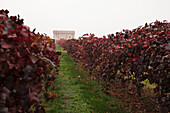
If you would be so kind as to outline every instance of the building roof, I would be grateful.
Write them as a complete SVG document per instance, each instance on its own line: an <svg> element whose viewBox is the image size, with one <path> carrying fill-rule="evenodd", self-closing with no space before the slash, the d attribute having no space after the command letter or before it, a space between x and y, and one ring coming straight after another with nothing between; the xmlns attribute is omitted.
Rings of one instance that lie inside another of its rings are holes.
<svg viewBox="0 0 170 113"><path fill-rule="evenodd" d="M73 30L53 30L53 33L75 33L75 31Z"/></svg>

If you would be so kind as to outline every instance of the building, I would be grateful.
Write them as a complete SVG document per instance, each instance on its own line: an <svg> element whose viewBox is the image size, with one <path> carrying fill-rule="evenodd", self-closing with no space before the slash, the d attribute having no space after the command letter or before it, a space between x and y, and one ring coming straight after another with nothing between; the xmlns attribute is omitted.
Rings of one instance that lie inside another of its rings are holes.
<svg viewBox="0 0 170 113"><path fill-rule="evenodd" d="M73 39L75 36L75 31L61 30L53 30L53 38L56 40L64 40Z"/></svg>

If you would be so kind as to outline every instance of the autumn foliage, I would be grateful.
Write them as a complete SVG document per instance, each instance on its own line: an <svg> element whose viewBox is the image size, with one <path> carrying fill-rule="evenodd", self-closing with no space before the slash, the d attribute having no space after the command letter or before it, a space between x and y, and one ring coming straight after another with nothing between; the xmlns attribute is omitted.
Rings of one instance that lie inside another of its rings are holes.
<svg viewBox="0 0 170 113"><path fill-rule="evenodd" d="M112 34L107 37L98 38L93 34L86 34L81 37L77 39L66 40L64 43L58 42L58 44L68 51L66 52L75 58L75 61L81 63L94 79L100 80L101 79L107 82L106 83L110 82L115 83L117 79L121 81L121 85L125 87L125 84L128 82L133 84L137 89L136 93L137 93L139 97L141 96L143 85L144 87L143 80L144 82L147 78L151 84L156 83L156 88L154 90L157 99L160 105L166 107L166 111L170 111L170 78L169 68L170 60L170 23L166 21L163 22L158 21L148 24L146 23L143 27L141 26L135 29L131 30L124 30L120 32L116 32L116 34Z"/></svg>
<svg viewBox="0 0 170 113"><path fill-rule="evenodd" d="M18 16L8 16L8 10L0 10L0 113L21 113L25 112L29 113L34 112L40 113L46 112L41 104L42 98L44 96L47 101L52 100L56 98L56 94L52 93L51 90L55 88L52 85L56 77L51 73L52 71L58 73L58 68L59 64L61 52L55 52L55 41L47 36L38 33L37 35L34 31L30 31L29 27L25 26L22 19Z"/></svg>

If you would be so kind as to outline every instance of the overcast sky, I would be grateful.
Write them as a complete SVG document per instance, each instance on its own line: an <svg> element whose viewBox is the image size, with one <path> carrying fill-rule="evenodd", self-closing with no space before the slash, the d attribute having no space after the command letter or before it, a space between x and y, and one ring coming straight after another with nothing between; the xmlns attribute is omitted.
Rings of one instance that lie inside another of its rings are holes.
<svg viewBox="0 0 170 113"><path fill-rule="evenodd" d="M18 15L24 19L24 24L30 27L32 31L35 27L37 32L44 33L53 38L53 30L75 30L77 37L81 36L86 33L93 33L99 37L120 31L123 29L132 29L136 28L141 25L143 25L147 22L148 23L158 20L160 21L167 20L170 22L170 0L0 0L0 9L8 9L10 13L8 14L11 16Z"/></svg>

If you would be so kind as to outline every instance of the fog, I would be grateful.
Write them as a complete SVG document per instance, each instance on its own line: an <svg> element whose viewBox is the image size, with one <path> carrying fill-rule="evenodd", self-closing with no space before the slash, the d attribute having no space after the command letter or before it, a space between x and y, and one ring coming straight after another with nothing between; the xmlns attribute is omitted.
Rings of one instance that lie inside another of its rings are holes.
<svg viewBox="0 0 170 113"><path fill-rule="evenodd" d="M9 9L9 15L13 16L19 14L24 20L24 24L30 27L32 31L35 27L37 32L44 33L53 38L53 30L75 30L76 34L75 35L76 38L86 33L93 33L99 37L120 31L123 29L132 29L136 28L141 25L143 25L147 22L148 23L153 22L157 20L161 21L166 20L170 21L170 10L169 3L170 5L170 0L1 0L0 5L0 9Z"/></svg>

